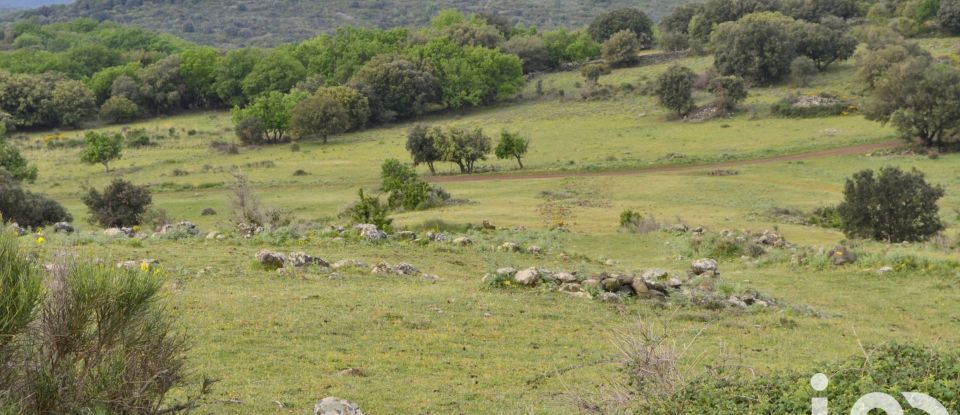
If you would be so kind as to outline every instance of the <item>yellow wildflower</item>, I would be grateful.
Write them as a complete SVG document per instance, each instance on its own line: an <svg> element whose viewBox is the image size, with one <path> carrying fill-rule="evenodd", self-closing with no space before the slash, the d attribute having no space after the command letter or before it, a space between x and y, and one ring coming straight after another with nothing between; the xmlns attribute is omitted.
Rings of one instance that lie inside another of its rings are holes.
<svg viewBox="0 0 960 415"><path fill-rule="evenodd" d="M140 265L140 270L145 273L149 271L150 267L150 264L146 262L142 262Z"/></svg>

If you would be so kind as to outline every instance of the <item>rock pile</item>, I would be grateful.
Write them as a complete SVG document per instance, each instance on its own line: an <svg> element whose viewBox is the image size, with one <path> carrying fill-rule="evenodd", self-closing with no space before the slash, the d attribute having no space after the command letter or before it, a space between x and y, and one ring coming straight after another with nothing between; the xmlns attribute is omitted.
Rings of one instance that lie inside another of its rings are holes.
<svg viewBox="0 0 960 415"><path fill-rule="evenodd" d="M109 228L104 230L104 234L108 237L115 238L124 237L131 238L135 236L135 233L132 228L122 227L120 228Z"/></svg>
<svg viewBox="0 0 960 415"><path fill-rule="evenodd" d="M315 405L313 414L316 415L365 415L364 414L358 405L352 402L336 397L326 397L320 401Z"/></svg>
<svg viewBox="0 0 960 415"><path fill-rule="evenodd" d="M400 263L396 265L391 265L383 262L379 262L371 267L370 272L374 274L391 274L403 276L420 274L420 271L414 266L408 263Z"/></svg>
<svg viewBox="0 0 960 415"><path fill-rule="evenodd" d="M325 267L330 266L327 262L320 258L309 255L303 252L294 252L287 254L266 250L260 250L255 255L257 261L262 267L278 269L287 266L298 268L313 265Z"/></svg>
<svg viewBox="0 0 960 415"><path fill-rule="evenodd" d="M381 230L378 229L376 225L370 224L358 224L353 227L358 230L360 235L363 239L368 240L374 241L384 239L387 237L387 234Z"/></svg>

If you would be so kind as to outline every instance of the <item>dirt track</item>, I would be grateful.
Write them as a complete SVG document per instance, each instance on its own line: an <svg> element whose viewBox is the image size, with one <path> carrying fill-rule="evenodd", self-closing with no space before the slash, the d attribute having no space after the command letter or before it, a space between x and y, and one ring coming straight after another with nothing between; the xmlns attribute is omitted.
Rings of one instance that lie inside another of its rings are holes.
<svg viewBox="0 0 960 415"><path fill-rule="evenodd" d="M895 147L902 144L901 140L878 143L864 144L853 146L763 158L704 164L658 166L619 170L591 172L577 171L553 171L524 173L526 172L466 175L424 176L427 181L437 183L512 180L526 180L579 177L625 176L656 173L668 173L718 169L749 165L755 165L815 159L831 157L862 154L877 150Z"/></svg>

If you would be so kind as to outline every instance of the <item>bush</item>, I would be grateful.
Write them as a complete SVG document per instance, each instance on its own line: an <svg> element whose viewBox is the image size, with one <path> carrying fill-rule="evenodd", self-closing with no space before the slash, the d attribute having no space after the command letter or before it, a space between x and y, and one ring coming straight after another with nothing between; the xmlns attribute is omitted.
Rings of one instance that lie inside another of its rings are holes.
<svg viewBox="0 0 960 415"><path fill-rule="evenodd" d="M815 63L811 58L804 56L794 58L790 65L790 76L795 86L800 87L807 87L814 76L815 77L819 71Z"/></svg>
<svg viewBox="0 0 960 415"><path fill-rule="evenodd" d="M146 130L142 129L134 129L126 132L124 135L125 146L131 148L138 148L152 145L150 138Z"/></svg>
<svg viewBox="0 0 960 415"><path fill-rule="evenodd" d="M842 115L856 109L848 103L837 99L828 94L821 94L813 96L801 96L797 95L785 97L771 106L771 113L778 116L790 118L807 118L822 117Z"/></svg>
<svg viewBox="0 0 960 415"><path fill-rule="evenodd" d="M753 258L758 257L764 254L765 250L763 246L755 242L751 235L725 231L721 233L711 233L704 236L695 236L691 238L689 246L690 256L705 257L717 259L734 259L746 256Z"/></svg>
<svg viewBox="0 0 960 415"><path fill-rule="evenodd" d="M623 231L633 233L647 233L660 230L662 226L653 215L648 216L644 216L638 212L630 210L624 210L620 216L620 229Z"/></svg>
<svg viewBox="0 0 960 415"><path fill-rule="evenodd" d="M658 78L656 82L656 94L661 105L675 112L680 116L684 116L692 110L694 106L692 95L695 74L688 68L677 65L673 65L662 74Z"/></svg>
<svg viewBox="0 0 960 415"><path fill-rule="evenodd" d="M362 188L358 190L359 201L347 209L344 214L353 224L373 224L379 229L385 232L389 232L392 224L392 219L388 217L389 213L389 206L380 202L379 197L365 195Z"/></svg>
<svg viewBox="0 0 960 415"><path fill-rule="evenodd" d="M943 230L944 226L939 217L937 202L944 194L943 187L928 185L923 174L915 169L909 172L904 172L897 167L885 167L880 169L879 174L875 176L873 170L868 169L859 172L847 180L844 191L844 200L837 209L842 220L842 227L845 234L850 237L862 237L891 242L918 241L925 240Z"/></svg>
<svg viewBox="0 0 960 415"><path fill-rule="evenodd" d="M419 178L415 170L395 159L388 159L382 165L381 171L382 183L381 189L385 192L389 192L388 205L392 209L422 210L441 205L449 198L448 194L438 187L433 187Z"/></svg>
<svg viewBox="0 0 960 415"><path fill-rule="evenodd" d="M118 178L105 188L102 193L91 187L81 199L90 211L90 222L106 228L119 227L130 227L140 224L145 211L152 201L149 190L145 187L136 185Z"/></svg>
<svg viewBox="0 0 960 415"><path fill-rule="evenodd" d="M0 366L5 367L0 377L0 408L14 406L16 413L99 413L140 414L169 412L163 405L167 392L182 382L186 350L185 338L176 329L175 323L159 300L162 281L158 276L81 263L56 263L45 290L46 300L41 302L37 294L42 278L33 264L23 261L6 236L0 236L0 256L5 256L0 272L0 301L19 306L15 314L5 313L0 326L0 339L9 339L11 349L0 355Z"/></svg>
<svg viewBox="0 0 960 415"><path fill-rule="evenodd" d="M626 30L632 32L637 38L646 43L652 39L652 28L653 24L650 18L642 11L632 8L621 8L603 14L595 18L588 27L587 31L594 40L598 42L604 42L612 37L615 33Z"/></svg>
<svg viewBox="0 0 960 415"><path fill-rule="evenodd" d="M32 183L36 180L38 170L36 166L30 166L15 146L0 135L0 170L4 170L10 174L15 180Z"/></svg>
<svg viewBox="0 0 960 415"><path fill-rule="evenodd" d="M621 67L633 65L639 60L639 53L641 49L641 43L636 34L628 30L623 30L614 34L602 44L602 57L608 64L614 67Z"/></svg>
<svg viewBox="0 0 960 415"><path fill-rule="evenodd" d="M101 107L99 116L102 121L109 123L122 123L130 121L136 118L139 114L140 110L136 103L125 97L121 96L113 96L105 101Z"/></svg>
<svg viewBox="0 0 960 415"><path fill-rule="evenodd" d="M21 189L19 182L8 173L0 169L0 214L2 221L13 222L17 223L21 226L34 228L47 226L62 221L68 222L73 220L72 216L57 202L41 194L37 194Z"/></svg>
<svg viewBox="0 0 960 415"><path fill-rule="evenodd" d="M714 31L711 39L714 45L716 67L722 75L736 75L759 84L768 84L778 81L789 72L791 62L796 55L796 40L792 31L795 21L781 14L772 12L764 12L750 14L734 22L721 23Z"/></svg>
<svg viewBox="0 0 960 415"><path fill-rule="evenodd" d="M735 76L721 76L710 80L708 87L709 91L715 96L717 105L725 111L731 111L735 109L737 104L745 99L748 95L747 89L743 79Z"/></svg>
<svg viewBox="0 0 960 415"><path fill-rule="evenodd" d="M235 130L236 135L242 144L247 145L257 145L263 143L266 131L266 126L264 122L261 118L254 116L249 116L236 123Z"/></svg>
<svg viewBox="0 0 960 415"><path fill-rule="evenodd" d="M945 30L953 34L960 34L960 0L940 0L940 5L937 17L940 26Z"/></svg>

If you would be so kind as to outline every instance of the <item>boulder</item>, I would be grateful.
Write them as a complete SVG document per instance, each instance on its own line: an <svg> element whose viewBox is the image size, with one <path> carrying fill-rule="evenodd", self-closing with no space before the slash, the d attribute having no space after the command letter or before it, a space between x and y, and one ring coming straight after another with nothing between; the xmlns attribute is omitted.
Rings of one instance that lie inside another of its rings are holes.
<svg viewBox="0 0 960 415"><path fill-rule="evenodd" d="M489 220L483 220L482 225L482 229L487 230L496 230L496 226L492 224Z"/></svg>
<svg viewBox="0 0 960 415"><path fill-rule="evenodd" d="M641 275L642 279L650 281L654 281L666 278L669 274L667 271L659 268L653 268L644 271Z"/></svg>
<svg viewBox="0 0 960 415"><path fill-rule="evenodd" d="M197 236L199 234L199 230L196 225L189 221L180 221L176 227L178 231L183 231L193 236Z"/></svg>
<svg viewBox="0 0 960 415"><path fill-rule="evenodd" d="M559 272L553 275L554 278L561 283L576 283L579 281L577 277L571 273L565 272Z"/></svg>
<svg viewBox="0 0 960 415"><path fill-rule="evenodd" d="M520 251L520 247L518 244L511 242L505 242L499 246L497 250L504 252L518 252Z"/></svg>
<svg viewBox="0 0 960 415"><path fill-rule="evenodd" d="M436 232L436 233L431 231L426 233L426 236L428 240L439 242L443 242L447 240L448 240L448 236L441 232Z"/></svg>
<svg viewBox="0 0 960 415"><path fill-rule="evenodd" d="M892 267L888 266L884 266L880 268L879 268L877 272L877 273L882 275L885 274L893 272L894 270Z"/></svg>
<svg viewBox="0 0 960 415"><path fill-rule="evenodd" d="M589 278L591 279L586 279L581 282L581 283L585 289L586 288L599 289L600 285L600 280L599 280L595 278Z"/></svg>
<svg viewBox="0 0 960 415"><path fill-rule="evenodd" d="M534 286L539 282L540 276L539 269L532 267L521 271L519 271L514 275L514 279L518 284L530 286Z"/></svg>
<svg viewBox="0 0 960 415"><path fill-rule="evenodd" d="M693 261L691 267L691 272L695 275L701 275L705 273L712 273L716 274L718 269L718 264L716 260L705 258Z"/></svg>
<svg viewBox="0 0 960 415"><path fill-rule="evenodd" d="M604 291L610 292L614 292L618 291L622 284L619 278L613 277L609 277L601 280L601 285Z"/></svg>
<svg viewBox="0 0 960 415"><path fill-rule="evenodd" d="M286 261L286 257L284 254L267 250L262 250L257 252L255 256L258 263L262 266L272 268L281 268Z"/></svg>
<svg viewBox="0 0 960 415"><path fill-rule="evenodd" d="M55 233L65 233L69 234L73 233L75 229L70 223L66 222L58 222L53 225Z"/></svg>
<svg viewBox="0 0 960 415"><path fill-rule="evenodd" d="M236 225L236 229L239 235L243 236L245 238L250 238L255 235L262 233L265 229L263 227L255 224L239 223Z"/></svg>
<svg viewBox="0 0 960 415"><path fill-rule="evenodd" d="M746 308L747 306L746 302L745 302L741 299L735 296L731 296L727 299L726 304L729 306L737 308Z"/></svg>
<svg viewBox="0 0 960 415"><path fill-rule="evenodd" d="M309 255L303 252L294 252L287 255L287 264L291 265L295 267L302 267L312 265L318 265L324 267L328 267L329 263L320 258Z"/></svg>
<svg viewBox="0 0 960 415"><path fill-rule="evenodd" d="M361 237L367 240L381 240L387 237L386 233L378 229L376 225L370 224L358 224L353 227L358 230Z"/></svg>
<svg viewBox="0 0 960 415"><path fill-rule="evenodd" d="M392 272L392 267L388 264L382 262L378 262L372 266L370 272L374 274L387 274Z"/></svg>
<svg viewBox="0 0 960 415"><path fill-rule="evenodd" d="M631 284L631 286L636 294L641 295L646 293L650 290L643 278L635 278Z"/></svg>
<svg viewBox="0 0 960 415"><path fill-rule="evenodd" d="M623 299L621 295L613 292L603 292L599 298L602 302L617 303L622 303Z"/></svg>
<svg viewBox="0 0 960 415"><path fill-rule="evenodd" d="M454 238L453 243L456 245L463 246L467 246L473 244L473 242L470 238L466 237L459 237L455 239Z"/></svg>
<svg viewBox="0 0 960 415"><path fill-rule="evenodd" d="M104 230L104 234L108 237L114 238L125 237L129 238L134 236L132 229L128 228L109 228Z"/></svg>
<svg viewBox="0 0 960 415"><path fill-rule="evenodd" d="M834 265L839 266L850 264L856 262L858 258L857 254L847 248L843 246L838 246L830 250L828 254L831 261Z"/></svg>
<svg viewBox="0 0 960 415"><path fill-rule="evenodd" d="M344 259L337 261L331 265L331 269L339 269L348 267L365 268L366 264L362 261L355 259Z"/></svg>
<svg viewBox="0 0 960 415"><path fill-rule="evenodd" d="M411 231L401 231L395 234L395 235L398 239L412 241L416 239L417 237L416 233Z"/></svg>
<svg viewBox="0 0 960 415"><path fill-rule="evenodd" d="M579 292L583 291L583 287L579 284L575 283L562 283L558 289L558 291L565 292Z"/></svg>
<svg viewBox="0 0 960 415"><path fill-rule="evenodd" d="M401 275L413 275L420 274L420 272L417 268L410 264L401 262L394 267L393 268L394 273Z"/></svg>
<svg viewBox="0 0 960 415"><path fill-rule="evenodd" d="M673 277L675 278L670 278L667 283L667 286L671 288L677 289L681 287L683 283L680 279Z"/></svg>
<svg viewBox="0 0 960 415"><path fill-rule="evenodd" d="M531 245L526 250L528 254L537 255L541 254L542 252L542 248L536 245Z"/></svg>
<svg viewBox="0 0 960 415"><path fill-rule="evenodd" d="M511 276L515 275L517 272L516 268L510 267L504 267L496 269L496 274L499 276Z"/></svg>
<svg viewBox="0 0 960 415"><path fill-rule="evenodd" d="M326 397L320 401L315 405L313 415L363 415L362 411L357 404L346 400L335 397Z"/></svg>
<svg viewBox="0 0 960 415"><path fill-rule="evenodd" d="M117 268L132 270L141 270L145 268L148 270L153 268L159 265L159 261L155 259L144 259L139 261L135 260L130 260L118 262L116 265Z"/></svg>
<svg viewBox="0 0 960 415"><path fill-rule="evenodd" d="M763 233L754 238L754 242L757 244L775 247L780 248L787 247L788 245L785 239L780 235L765 229Z"/></svg>

